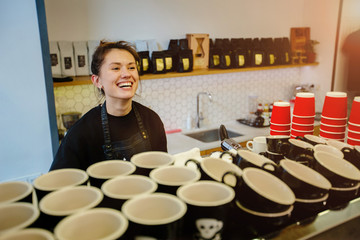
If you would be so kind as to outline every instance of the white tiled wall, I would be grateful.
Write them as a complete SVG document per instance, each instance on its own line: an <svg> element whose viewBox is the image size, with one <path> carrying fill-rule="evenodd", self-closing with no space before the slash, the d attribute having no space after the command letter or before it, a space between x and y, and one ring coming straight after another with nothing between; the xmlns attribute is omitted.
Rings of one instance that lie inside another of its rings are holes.
<svg viewBox="0 0 360 240"><path fill-rule="evenodd" d="M200 96L200 108L205 118L203 122L204 127L210 125L219 124L225 121L237 119L243 117L247 114L248 104L247 100L249 95L258 95L261 102L273 102L277 100L289 101L293 93L293 86L300 83L300 68L285 68L280 69L219 74L147 80L141 81L135 100L155 110L161 117L167 130L179 128L184 129L186 126L186 120L189 114L194 120L196 115L196 97L198 92L207 91L211 93L212 97L211 103L205 95ZM100 103L93 85L82 85L78 86L55 87L55 97L56 111L58 115L64 112L71 111L78 111L84 113Z"/></svg>

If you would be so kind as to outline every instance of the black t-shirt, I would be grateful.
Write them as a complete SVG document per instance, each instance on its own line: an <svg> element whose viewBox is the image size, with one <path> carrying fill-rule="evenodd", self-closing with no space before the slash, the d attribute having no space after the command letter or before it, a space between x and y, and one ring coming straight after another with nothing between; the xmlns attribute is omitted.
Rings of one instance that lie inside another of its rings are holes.
<svg viewBox="0 0 360 240"><path fill-rule="evenodd" d="M345 40L342 49L343 53L348 57L348 67L347 86L347 90L354 91L360 91L360 30L358 30L354 32L348 35L348 36Z"/></svg>
<svg viewBox="0 0 360 240"><path fill-rule="evenodd" d="M105 160L105 158L102 147L104 144L104 137L101 118L101 106L99 105L88 112L71 127L63 139L50 169L53 170L63 168L77 168L86 170L91 164ZM149 136L152 151L162 151L167 152L167 141L163 123L158 115L152 110L138 103L133 101L140 115ZM138 125L133 108L130 113L125 116L117 117L108 114L111 141L113 142L129 138L130 136L139 131Z"/></svg>

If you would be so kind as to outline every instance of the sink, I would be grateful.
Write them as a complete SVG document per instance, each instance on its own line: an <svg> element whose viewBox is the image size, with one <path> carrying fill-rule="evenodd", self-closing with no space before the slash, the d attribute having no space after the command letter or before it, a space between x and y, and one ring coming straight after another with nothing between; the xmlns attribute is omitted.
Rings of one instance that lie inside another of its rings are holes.
<svg viewBox="0 0 360 240"><path fill-rule="evenodd" d="M184 134L185 135L200 141L205 142L209 142L220 141L219 130L220 129L208 129L210 130L206 130L192 133ZM239 137L244 135L242 134L231 131L228 130L227 133L228 131L229 138Z"/></svg>

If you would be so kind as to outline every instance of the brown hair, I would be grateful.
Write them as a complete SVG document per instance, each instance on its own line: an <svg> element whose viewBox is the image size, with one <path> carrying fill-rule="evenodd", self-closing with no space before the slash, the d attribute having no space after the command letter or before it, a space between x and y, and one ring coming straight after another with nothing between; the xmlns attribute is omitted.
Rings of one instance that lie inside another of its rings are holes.
<svg viewBox="0 0 360 240"><path fill-rule="evenodd" d="M107 42L102 40L92 56L91 68L92 74L99 75L101 66L102 66L105 56L111 49L120 49L125 50L132 54L134 58L138 65L140 58L134 47L131 43L124 41L111 42Z"/></svg>

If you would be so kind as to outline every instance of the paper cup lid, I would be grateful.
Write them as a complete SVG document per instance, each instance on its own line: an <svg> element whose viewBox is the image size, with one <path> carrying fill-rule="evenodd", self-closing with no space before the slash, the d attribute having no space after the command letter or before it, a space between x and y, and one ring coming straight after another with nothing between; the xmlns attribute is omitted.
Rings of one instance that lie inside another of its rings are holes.
<svg viewBox="0 0 360 240"><path fill-rule="evenodd" d="M273 104L274 106L285 107L290 106L290 103L288 102L276 102Z"/></svg>
<svg viewBox="0 0 360 240"><path fill-rule="evenodd" d="M326 96L333 97L347 97L347 93L343 92L328 92L327 91Z"/></svg>
<svg viewBox="0 0 360 240"><path fill-rule="evenodd" d="M296 94L296 97L311 98L312 98L314 97L314 93L306 92L300 92Z"/></svg>

